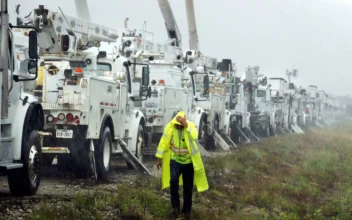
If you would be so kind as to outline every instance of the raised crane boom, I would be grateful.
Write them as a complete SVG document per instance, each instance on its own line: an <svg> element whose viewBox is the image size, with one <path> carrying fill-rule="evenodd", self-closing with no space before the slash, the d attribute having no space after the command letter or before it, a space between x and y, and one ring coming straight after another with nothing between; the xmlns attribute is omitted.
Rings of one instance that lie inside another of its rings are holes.
<svg viewBox="0 0 352 220"><path fill-rule="evenodd" d="M186 11L188 24L189 36L189 44L190 50L199 50L199 43L197 30L196 23L195 13L194 9L194 5L193 0L185 0L186 6Z"/></svg>
<svg viewBox="0 0 352 220"><path fill-rule="evenodd" d="M99 47L101 42L116 42L118 37L117 30L82 19L63 15L65 14L59 9L61 13L49 10L40 5L39 8L34 10L31 21L32 25L38 29L38 40L39 46L44 53L57 54L71 52L77 52L85 50L92 47Z"/></svg>
<svg viewBox="0 0 352 220"><path fill-rule="evenodd" d="M165 21L165 24L169 38L171 39L175 39L175 44L171 45L173 46L182 47L182 38L180 32L178 28L177 23L170 5L168 0L158 0L159 7L162 13L163 17Z"/></svg>
<svg viewBox="0 0 352 220"><path fill-rule="evenodd" d="M88 5L86 0L75 0L76 12L78 17L85 20L89 21L91 20L89 10Z"/></svg>

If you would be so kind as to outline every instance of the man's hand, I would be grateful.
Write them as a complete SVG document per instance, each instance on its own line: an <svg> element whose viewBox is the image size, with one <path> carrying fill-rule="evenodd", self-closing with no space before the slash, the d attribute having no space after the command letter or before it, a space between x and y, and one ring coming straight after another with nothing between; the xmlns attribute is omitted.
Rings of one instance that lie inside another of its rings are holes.
<svg viewBox="0 0 352 220"><path fill-rule="evenodd" d="M158 158L157 161L157 169L159 170L162 166L162 159Z"/></svg>
<svg viewBox="0 0 352 220"><path fill-rule="evenodd" d="M188 126L187 122L186 117L177 116L176 119L178 122L182 124L184 128L187 128Z"/></svg>

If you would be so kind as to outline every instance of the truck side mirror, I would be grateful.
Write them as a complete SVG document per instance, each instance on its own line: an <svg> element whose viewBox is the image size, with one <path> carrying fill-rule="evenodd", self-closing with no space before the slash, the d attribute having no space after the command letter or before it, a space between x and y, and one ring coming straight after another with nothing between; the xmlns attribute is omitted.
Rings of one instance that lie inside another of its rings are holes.
<svg viewBox="0 0 352 220"><path fill-rule="evenodd" d="M37 59L38 57L38 50L37 33L34 31L30 31L29 34L29 58L32 59Z"/></svg>
<svg viewBox="0 0 352 220"><path fill-rule="evenodd" d="M203 90L203 96L206 97L209 95L209 77L207 74L205 76L204 74L203 83L204 92Z"/></svg>
<svg viewBox="0 0 352 220"><path fill-rule="evenodd" d="M146 66L142 68L142 86L147 87L149 86L149 77L150 71L149 73L149 68L150 67Z"/></svg>
<svg viewBox="0 0 352 220"><path fill-rule="evenodd" d="M149 70L149 66L144 66L142 69L142 79L140 92L140 96L149 97L150 99L151 95L151 87L149 85L149 74L150 74Z"/></svg>

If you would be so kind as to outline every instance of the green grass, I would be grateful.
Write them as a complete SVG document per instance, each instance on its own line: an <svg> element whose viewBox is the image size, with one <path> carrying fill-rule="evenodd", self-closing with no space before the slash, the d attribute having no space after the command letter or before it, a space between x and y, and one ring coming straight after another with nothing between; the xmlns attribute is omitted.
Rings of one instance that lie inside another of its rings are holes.
<svg viewBox="0 0 352 220"><path fill-rule="evenodd" d="M215 158L207 159L205 163L210 188L207 192L194 194L193 218L199 219L352 219L352 123L344 123L329 129L312 129L301 136L296 134L266 139L257 144L246 145L228 155ZM169 219L170 204L168 191L161 191L160 180L155 178L140 179L134 183L118 185L109 191L96 189L90 192L72 195L71 199L59 207L54 203L44 203L39 206L39 211L31 215L30 219L52 219L56 218L65 219L101 219L118 218L141 219Z"/></svg>

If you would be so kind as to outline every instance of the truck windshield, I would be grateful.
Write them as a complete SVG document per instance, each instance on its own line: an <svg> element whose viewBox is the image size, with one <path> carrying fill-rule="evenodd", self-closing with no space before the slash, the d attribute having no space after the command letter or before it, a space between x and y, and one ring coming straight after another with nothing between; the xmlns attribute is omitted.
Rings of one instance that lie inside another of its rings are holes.
<svg viewBox="0 0 352 220"><path fill-rule="evenodd" d="M257 90L257 97L259 98L267 96L266 95L266 91L264 90Z"/></svg>
<svg viewBox="0 0 352 220"><path fill-rule="evenodd" d="M203 78L202 74L196 73L194 73L192 79L193 87L194 95L198 93L201 93L203 90Z"/></svg>

